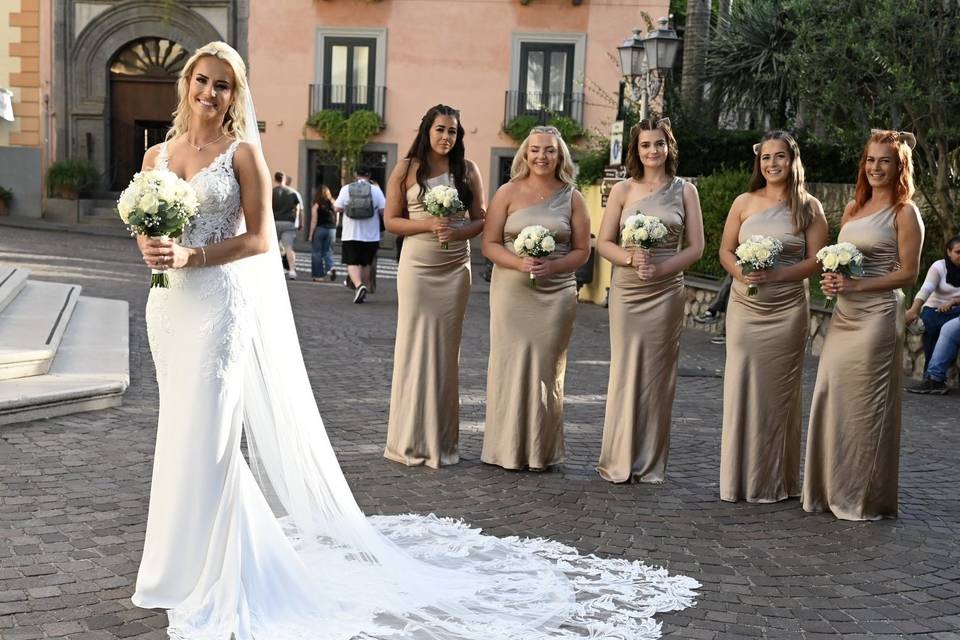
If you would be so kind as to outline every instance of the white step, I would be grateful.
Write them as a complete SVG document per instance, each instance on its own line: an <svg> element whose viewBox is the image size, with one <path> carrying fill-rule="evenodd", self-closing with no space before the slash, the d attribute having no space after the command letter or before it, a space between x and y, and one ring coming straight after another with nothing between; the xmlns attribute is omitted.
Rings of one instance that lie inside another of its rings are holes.
<svg viewBox="0 0 960 640"><path fill-rule="evenodd" d="M81 290L81 286L46 282L28 281L18 295L0 314L0 380L46 374L49 369L75 306Z"/></svg>
<svg viewBox="0 0 960 640"><path fill-rule="evenodd" d="M0 425L46 418L72 413L118 406L122 403L122 395L129 385L129 312L127 302L100 298L80 297L49 372L44 375L4 381L0 385Z"/></svg>
<svg viewBox="0 0 960 640"><path fill-rule="evenodd" d="M30 273L28 269L17 267L10 265L0 265L0 312L13 301L25 285Z"/></svg>

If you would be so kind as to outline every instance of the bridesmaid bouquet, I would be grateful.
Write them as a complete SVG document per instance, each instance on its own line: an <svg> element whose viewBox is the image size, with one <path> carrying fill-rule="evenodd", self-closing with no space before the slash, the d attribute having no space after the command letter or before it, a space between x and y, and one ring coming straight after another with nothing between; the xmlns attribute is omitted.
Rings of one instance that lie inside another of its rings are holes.
<svg viewBox="0 0 960 640"><path fill-rule="evenodd" d="M823 271L839 273L846 276L861 277L864 272L862 264L864 257L862 253L854 244L847 242L841 242L836 244L825 246L817 252L816 259L822 266ZM833 296L827 296L828 305L833 301Z"/></svg>
<svg viewBox="0 0 960 640"><path fill-rule="evenodd" d="M658 217L641 214L636 214L628 217L621 233L621 246L628 248L650 249L662 243L667 235L667 229Z"/></svg>
<svg viewBox="0 0 960 640"><path fill-rule="evenodd" d="M514 249L518 256L526 256L540 258L548 256L556 247L554 234L545 227L538 225L532 225L523 228L514 241ZM536 280L534 274L530 272L530 279L529 284L531 288L536 288Z"/></svg>
<svg viewBox="0 0 960 640"><path fill-rule="evenodd" d="M782 241L768 236L754 235L738 246L735 252L738 259L737 263L741 268L743 274L747 274L772 267L783 248ZM757 285L748 285L747 296L757 296L758 290Z"/></svg>
<svg viewBox="0 0 960 640"><path fill-rule="evenodd" d="M424 196L423 202L426 210L434 217L450 217L463 210L464 206L460 199L457 189L444 185L439 185L429 189ZM440 244L442 249L448 249L448 242L444 242Z"/></svg>
<svg viewBox="0 0 960 640"><path fill-rule="evenodd" d="M123 222L133 234L159 238L179 237L190 218L197 214L199 207L198 198L192 186L169 170L151 170L136 173L128 186L122 193L117 203L117 210ZM151 273L150 287L168 288L169 284L168 275L163 271L154 269Z"/></svg>

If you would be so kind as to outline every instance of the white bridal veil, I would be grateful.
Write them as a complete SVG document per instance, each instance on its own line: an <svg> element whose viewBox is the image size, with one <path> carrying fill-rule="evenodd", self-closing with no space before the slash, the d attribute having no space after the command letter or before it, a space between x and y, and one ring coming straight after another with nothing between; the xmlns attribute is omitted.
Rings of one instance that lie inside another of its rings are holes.
<svg viewBox="0 0 960 640"><path fill-rule="evenodd" d="M244 430L251 464L265 493L275 495L284 512L278 514L304 566L305 589L324 611L300 611L289 620L290 635L270 636L269 640L292 638L395 638L435 640L542 640L562 638L600 638L643 639L659 637L659 626L652 614L691 606L698 585L694 580L632 562L582 556L573 549L549 540L491 537L456 521L432 516L365 517L355 501L329 441L312 392L301 352L275 238L268 253L243 261L244 279L255 310L252 353L244 377ZM260 143L252 97L247 93L245 138L259 147Z"/></svg>

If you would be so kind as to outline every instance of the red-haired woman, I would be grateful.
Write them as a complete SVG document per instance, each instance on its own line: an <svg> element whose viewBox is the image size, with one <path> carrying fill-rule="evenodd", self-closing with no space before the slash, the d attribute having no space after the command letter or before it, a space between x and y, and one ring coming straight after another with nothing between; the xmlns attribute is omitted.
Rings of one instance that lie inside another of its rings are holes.
<svg viewBox="0 0 960 640"><path fill-rule="evenodd" d="M911 133L873 130L860 160L855 199L844 209L838 241L854 243L864 255L864 276L852 279L836 273L825 273L821 284L824 293L838 297L819 365L809 421L803 491L803 509L812 512L828 511L844 520L871 520L897 516L898 470L901 421L901 379L904 315L902 287L916 282L924 231L919 212L913 201L912 150L915 140Z"/></svg>

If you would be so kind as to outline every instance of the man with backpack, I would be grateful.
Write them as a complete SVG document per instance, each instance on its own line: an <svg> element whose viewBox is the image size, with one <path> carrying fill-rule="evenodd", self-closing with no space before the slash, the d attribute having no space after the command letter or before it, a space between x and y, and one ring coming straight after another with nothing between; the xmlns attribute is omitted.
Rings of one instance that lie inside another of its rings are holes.
<svg viewBox="0 0 960 640"><path fill-rule="evenodd" d="M356 287L354 303L360 304L364 302L368 292L367 287L370 281L370 266L373 262L379 248L380 236L380 217L385 207L385 197L381 189L370 182L370 173L361 167L355 171L355 180L342 187L335 203L336 210L342 214L342 260L347 265L348 277Z"/></svg>

